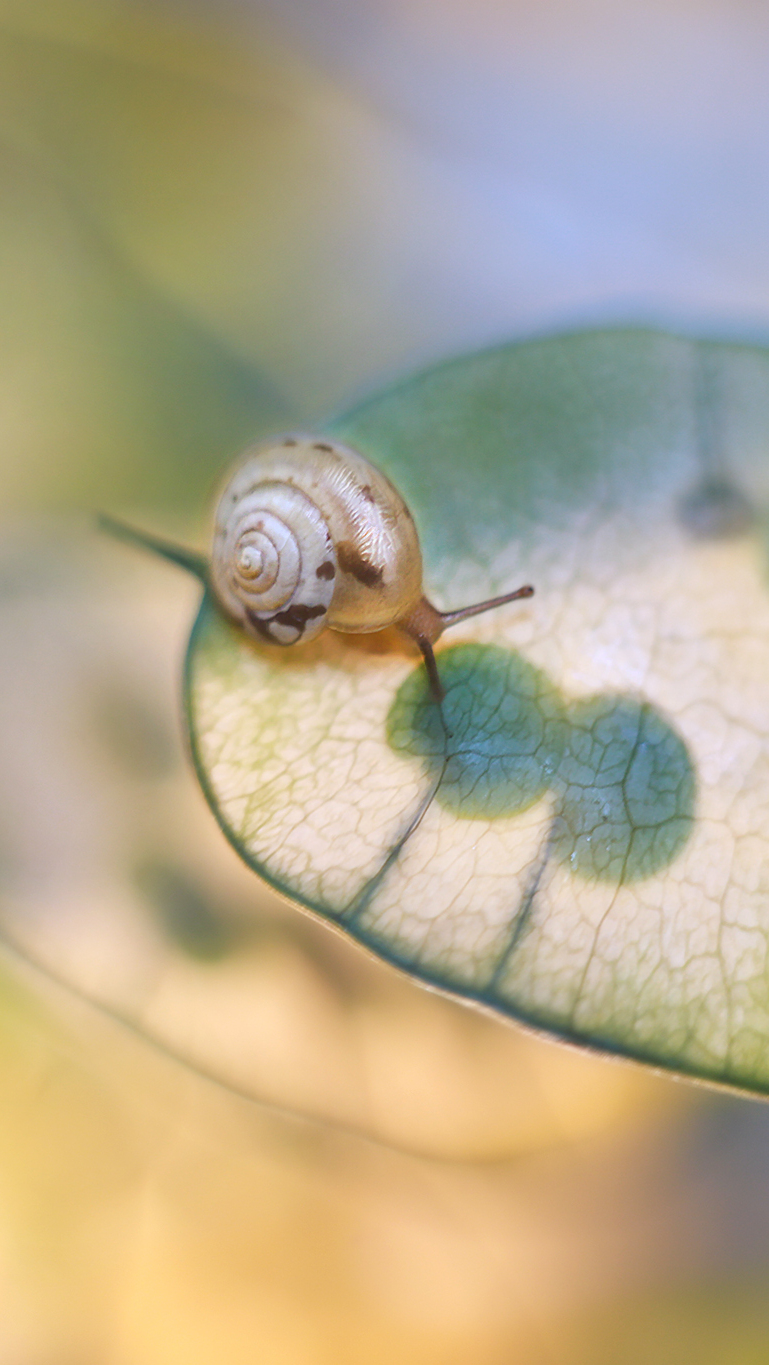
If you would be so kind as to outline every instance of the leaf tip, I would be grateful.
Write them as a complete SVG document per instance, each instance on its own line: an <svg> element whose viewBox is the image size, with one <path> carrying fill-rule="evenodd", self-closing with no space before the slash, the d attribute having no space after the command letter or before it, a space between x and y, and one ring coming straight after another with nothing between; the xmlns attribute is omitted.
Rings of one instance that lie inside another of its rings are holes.
<svg viewBox="0 0 769 1365"><path fill-rule="evenodd" d="M207 557L192 549L177 544L134 527L104 512L97 512L95 519L97 529L123 542L146 550L166 560L191 573L206 586L209 576L209 562Z"/></svg>

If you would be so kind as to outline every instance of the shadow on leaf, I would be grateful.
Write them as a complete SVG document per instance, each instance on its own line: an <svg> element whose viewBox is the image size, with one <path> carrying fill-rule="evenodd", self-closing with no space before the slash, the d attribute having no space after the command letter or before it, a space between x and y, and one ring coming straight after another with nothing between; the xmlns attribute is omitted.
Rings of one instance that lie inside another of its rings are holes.
<svg viewBox="0 0 769 1365"><path fill-rule="evenodd" d="M414 671L399 690L388 717L387 740L396 752L420 756L440 780L435 799L458 818L487 819L516 816L550 793L555 801L549 853L581 877L624 883L649 877L670 864L686 842L693 823L696 786L692 763L685 742L651 703L626 695L609 693L574 702L566 701L546 675L515 653L496 646L466 645L440 653L440 671L446 694L442 713L431 698L422 668Z"/></svg>

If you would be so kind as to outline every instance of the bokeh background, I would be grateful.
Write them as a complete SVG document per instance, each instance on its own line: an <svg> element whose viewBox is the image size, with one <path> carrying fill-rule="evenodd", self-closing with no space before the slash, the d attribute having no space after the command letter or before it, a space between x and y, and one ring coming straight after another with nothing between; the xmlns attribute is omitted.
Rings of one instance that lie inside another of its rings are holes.
<svg viewBox="0 0 769 1365"><path fill-rule="evenodd" d="M178 667L196 600L195 584L94 534L96 507L204 545L212 492L227 462L254 436L319 420L419 363L558 325L637 319L754 337L769 336L769 10L752 0L541 0L151 0L0 0L0 1362L4 1365L390 1365L581 1365L764 1364L769 1336L769 1109L536 1039L421 989L268 893L225 846L185 764L178 704Z"/></svg>

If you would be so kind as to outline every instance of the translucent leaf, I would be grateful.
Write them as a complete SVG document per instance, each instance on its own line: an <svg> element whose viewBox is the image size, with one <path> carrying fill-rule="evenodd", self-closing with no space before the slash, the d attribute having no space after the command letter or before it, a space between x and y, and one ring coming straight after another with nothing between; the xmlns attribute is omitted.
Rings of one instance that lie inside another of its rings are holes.
<svg viewBox="0 0 769 1365"><path fill-rule="evenodd" d="M533 581L537 596L460 626L440 642L438 661L446 695L441 714L430 696L420 658L396 636L349 637L329 632L307 647L281 650L253 645L205 600L190 643L186 687L193 751L205 792L226 835L247 862L278 888L424 982L571 1039L728 1084L767 1090L769 875L769 603L764 523L769 491L769 352L754 347L696 342L649 331L611 330L534 341L462 359L407 381L335 422L328 430L361 450L390 475L408 501L422 535L427 593L444 609Z"/></svg>

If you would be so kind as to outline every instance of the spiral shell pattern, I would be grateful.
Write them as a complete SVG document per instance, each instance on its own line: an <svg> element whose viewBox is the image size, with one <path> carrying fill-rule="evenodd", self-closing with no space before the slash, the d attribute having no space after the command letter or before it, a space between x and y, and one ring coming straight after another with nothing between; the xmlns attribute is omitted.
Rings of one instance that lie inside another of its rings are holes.
<svg viewBox="0 0 769 1365"><path fill-rule="evenodd" d="M421 597L422 564L416 529L405 502L390 481L361 454L341 444L304 436L288 436L246 453L224 489L217 509L211 570L212 586L222 608L252 636L287 645L315 638L325 626L349 633L369 633L397 623Z"/></svg>
<svg viewBox="0 0 769 1365"><path fill-rule="evenodd" d="M237 485L238 475L223 497L216 528L212 561L212 582L222 607L251 634L286 645L313 638L323 629L334 589L336 558L327 525L315 504L300 489L285 483L266 481L242 491Z"/></svg>

